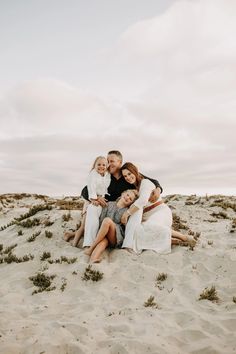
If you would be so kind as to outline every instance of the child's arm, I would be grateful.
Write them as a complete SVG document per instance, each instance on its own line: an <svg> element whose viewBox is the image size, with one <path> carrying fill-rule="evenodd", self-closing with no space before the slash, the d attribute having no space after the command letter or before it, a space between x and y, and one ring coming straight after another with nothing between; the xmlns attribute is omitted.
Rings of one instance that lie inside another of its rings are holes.
<svg viewBox="0 0 236 354"><path fill-rule="evenodd" d="M92 170L89 174L88 179L88 185L87 183L88 191L88 197L91 202L96 201L98 196L97 195L96 191L97 187L97 175L96 171Z"/></svg>

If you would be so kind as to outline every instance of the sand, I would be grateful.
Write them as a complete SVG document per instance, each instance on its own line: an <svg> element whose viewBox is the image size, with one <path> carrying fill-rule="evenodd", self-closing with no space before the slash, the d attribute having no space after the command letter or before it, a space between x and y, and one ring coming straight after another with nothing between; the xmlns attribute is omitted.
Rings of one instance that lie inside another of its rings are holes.
<svg viewBox="0 0 236 354"><path fill-rule="evenodd" d="M139 257L122 250L114 250L105 253L102 263L91 266L103 273L103 278L97 282L90 280L86 281L82 279L85 270L88 265L88 259L83 253L82 249L73 247L62 239L64 230L74 229L79 221L81 201L77 198L53 198L42 196L9 194L0 196L0 228L26 212L34 205L50 204L53 209L39 211L29 219L38 218L40 223L34 227L28 228L13 224L0 231L1 259L7 256L5 252L7 247L18 244L11 252L20 258L29 253L35 258L26 262L9 264L5 262L0 264L1 277L0 288L0 353L9 354L21 354L99 353L103 354L148 353L192 353L197 354L236 353L236 303L232 300L236 295L236 230L232 225L235 214L236 197L216 196L205 197L174 195L166 197L166 201L173 211L192 231L201 233L196 247L192 250L188 247L174 246L170 255L158 255L151 251L143 252ZM49 275L56 275L51 284L57 289L31 295L37 289L29 278L39 272ZM204 288L215 286L220 301L198 300ZM39 260L43 252L50 252L52 261L63 256L70 258L78 257L74 263L48 263L48 259ZM150 296L154 297L155 306L145 308L144 304ZM167 273L167 279L157 284L156 279L159 273ZM65 208L75 208L70 211L71 217L70 221L63 221L63 216L69 212ZM27 242L28 238L41 230L33 242ZM51 238L45 237L45 230L53 232ZM45 221L49 219L54 223L50 226L45 226ZM24 235L17 235L21 229Z"/></svg>

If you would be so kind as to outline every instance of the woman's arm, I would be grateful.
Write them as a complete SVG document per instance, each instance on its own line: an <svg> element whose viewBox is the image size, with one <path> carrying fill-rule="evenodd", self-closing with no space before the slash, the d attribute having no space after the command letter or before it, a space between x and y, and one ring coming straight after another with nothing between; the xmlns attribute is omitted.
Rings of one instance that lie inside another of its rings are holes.
<svg viewBox="0 0 236 354"><path fill-rule="evenodd" d="M142 174L141 175L145 178L143 179L147 179L151 181L155 186L158 191L158 187L160 189L160 193L164 192L163 191L163 189L160 184L156 179L153 179L149 177L145 176Z"/></svg>
<svg viewBox="0 0 236 354"><path fill-rule="evenodd" d="M134 206L140 209L145 208L143 207L147 205L149 199L152 192L155 187L153 183L148 179L142 179L139 190L139 197L135 201L130 208L130 212Z"/></svg>

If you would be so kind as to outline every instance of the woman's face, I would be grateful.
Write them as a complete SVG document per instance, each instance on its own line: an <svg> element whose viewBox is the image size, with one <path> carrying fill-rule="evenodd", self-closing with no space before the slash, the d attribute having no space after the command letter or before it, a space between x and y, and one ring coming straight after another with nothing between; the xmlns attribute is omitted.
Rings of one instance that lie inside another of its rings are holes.
<svg viewBox="0 0 236 354"><path fill-rule="evenodd" d="M125 170L122 170L122 174L126 181L131 184L135 184L136 182L136 176L127 169L123 169Z"/></svg>
<svg viewBox="0 0 236 354"><path fill-rule="evenodd" d="M124 192L123 192L121 196L124 202L125 206L129 206L130 205L134 202L135 198L135 196L134 192L133 192L129 190Z"/></svg>

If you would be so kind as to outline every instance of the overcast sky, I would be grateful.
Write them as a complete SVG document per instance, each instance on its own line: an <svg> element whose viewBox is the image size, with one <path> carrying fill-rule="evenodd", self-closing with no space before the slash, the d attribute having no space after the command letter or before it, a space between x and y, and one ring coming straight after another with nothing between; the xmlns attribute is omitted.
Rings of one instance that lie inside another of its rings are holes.
<svg viewBox="0 0 236 354"><path fill-rule="evenodd" d="M0 193L17 192L28 192L52 195L78 195L86 182L86 177L96 156L105 154L112 149L122 150L124 160L134 162L143 173L159 180L166 194L174 193L193 194L236 194L236 0L230 0L61 0L0 0Z"/></svg>

